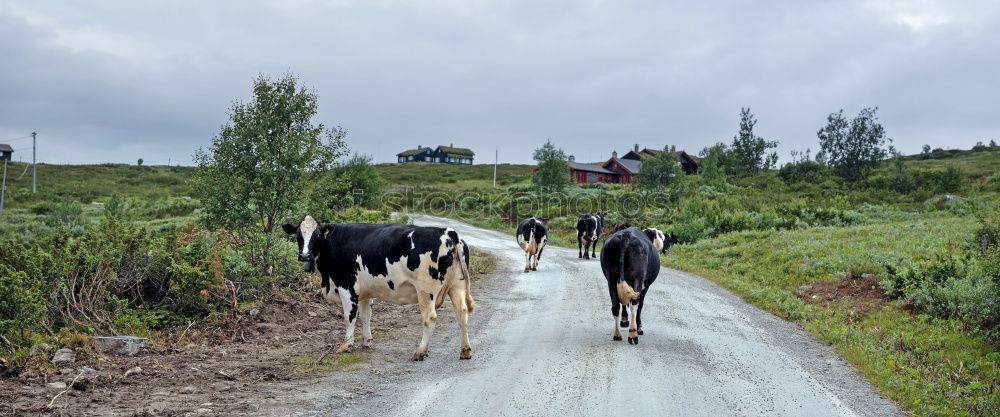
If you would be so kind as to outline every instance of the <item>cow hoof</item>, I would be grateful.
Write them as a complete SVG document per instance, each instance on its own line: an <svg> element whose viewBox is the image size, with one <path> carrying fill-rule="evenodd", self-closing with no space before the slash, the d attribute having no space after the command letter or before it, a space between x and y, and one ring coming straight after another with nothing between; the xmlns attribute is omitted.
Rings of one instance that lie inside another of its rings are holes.
<svg viewBox="0 0 1000 417"><path fill-rule="evenodd" d="M642 329L640 328L637 332L638 335L643 335L644 333Z"/></svg>
<svg viewBox="0 0 1000 417"><path fill-rule="evenodd" d="M524 271L524 273L526 273L530 272L531 269L529 268L525 268Z"/></svg>
<svg viewBox="0 0 1000 417"><path fill-rule="evenodd" d="M623 340L621 335L614 335L613 337L613 341L621 341Z"/></svg>
<svg viewBox="0 0 1000 417"><path fill-rule="evenodd" d="M579 258L583 258L583 255L579 255Z"/></svg>
<svg viewBox="0 0 1000 417"><path fill-rule="evenodd" d="M344 344L339 347L336 351L336 353L340 354L341 353L347 353L352 351L353 345L349 344Z"/></svg>
<svg viewBox="0 0 1000 417"><path fill-rule="evenodd" d="M371 339L367 340L365 340L362 345L362 348L365 349L371 348L373 344L373 340Z"/></svg>
<svg viewBox="0 0 1000 417"><path fill-rule="evenodd" d="M472 358L472 349L470 348L463 348L460 355L460 359L463 360L467 360Z"/></svg>
<svg viewBox="0 0 1000 417"><path fill-rule="evenodd" d="M532 267L531 270L533 271L537 271L537 265L536 267Z"/></svg>
<svg viewBox="0 0 1000 417"><path fill-rule="evenodd" d="M639 340L638 337L629 337L628 340L629 344L633 344L637 345L639 344Z"/></svg>
<svg viewBox="0 0 1000 417"><path fill-rule="evenodd" d="M627 320L623 320L621 321L620 322L620 327L625 328L629 327L629 321Z"/></svg>
<svg viewBox="0 0 1000 417"><path fill-rule="evenodd" d="M427 352L415 352L412 359L414 361L422 361L428 356Z"/></svg>

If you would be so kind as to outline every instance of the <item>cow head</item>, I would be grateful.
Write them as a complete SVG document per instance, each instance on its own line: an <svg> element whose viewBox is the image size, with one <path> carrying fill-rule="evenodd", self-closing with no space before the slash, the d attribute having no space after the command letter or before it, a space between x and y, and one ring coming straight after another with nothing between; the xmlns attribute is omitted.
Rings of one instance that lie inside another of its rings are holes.
<svg viewBox="0 0 1000 417"><path fill-rule="evenodd" d="M607 212L598 212L594 215L597 219L598 223L598 227L599 229L604 227L604 220L607 214Z"/></svg>
<svg viewBox="0 0 1000 417"><path fill-rule="evenodd" d="M288 234L296 236L298 247L298 260L302 262L307 262L307 272L313 269L317 255L316 250L316 245L320 242L324 235L332 229L332 225L322 225L311 216L307 216L296 226L289 224L283 224L282 229Z"/></svg>
<svg viewBox="0 0 1000 417"><path fill-rule="evenodd" d="M680 243L679 242L679 241L674 233L665 234L664 251L672 245Z"/></svg>
<svg viewBox="0 0 1000 417"><path fill-rule="evenodd" d="M616 225L615 224L614 231L616 232L627 229L633 226L632 225L632 224L628 222L622 222Z"/></svg>

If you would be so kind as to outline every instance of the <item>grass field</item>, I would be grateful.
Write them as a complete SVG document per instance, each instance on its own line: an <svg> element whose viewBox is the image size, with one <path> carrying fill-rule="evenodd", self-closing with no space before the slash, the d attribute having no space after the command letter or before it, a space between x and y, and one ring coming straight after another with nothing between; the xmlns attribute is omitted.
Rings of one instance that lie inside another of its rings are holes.
<svg viewBox="0 0 1000 417"><path fill-rule="evenodd" d="M878 265L899 265L934 257L941 248L966 245L975 222L967 217L947 217L918 221L903 221L852 227L824 227L794 231L733 233L693 244L675 247L664 259L665 265L705 276L749 301L782 317L799 323L820 339L834 344L842 355L853 363L881 389L907 409L919 415L996 415L1000 410L1000 382L998 345L983 332L972 331L957 321L912 313L912 308L901 302L869 297L839 297L832 301L813 302L809 292L798 290L801 286L842 280L853 271L868 271L878 275Z"/></svg>
<svg viewBox="0 0 1000 417"><path fill-rule="evenodd" d="M441 185L470 187L492 185L494 166L489 164L467 165L416 162L399 164L382 164L376 165L376 169L382 178L395 185ZM532 165L499 164L497 168L497 185L504 186L508 185L530 183Z"/></svg>

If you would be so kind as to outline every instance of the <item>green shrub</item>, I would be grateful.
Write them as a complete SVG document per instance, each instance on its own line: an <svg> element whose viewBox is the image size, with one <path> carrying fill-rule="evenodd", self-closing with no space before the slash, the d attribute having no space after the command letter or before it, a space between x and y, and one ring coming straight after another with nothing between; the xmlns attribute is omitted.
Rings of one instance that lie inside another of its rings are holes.
<svg viewBox="0 0 1000 417"><path fill-rule="evenodd" d="M937 175L937 180L938 190L942 192L958 192L962 186L964 179L964 173L956 164L949 164L946 169Z"/></svg>
<svg viewBox="0 0 1000 417"><path fill-rule="evenodd" d="M3 263L0 263L0 334L10 339L15 343L23 342L28 338L25 329L34 329L38 320L44 312L42 289L37 280L22 271L18 271Z"/></svg>
<svg viewBox="0 0 1000 417"><path fill-rule="evenodd" d="M796 162L786 164L781 167L778 172L778 177L782 179L785 183L789 184L801 182L818 182L824 175L824 170L822 165L814 161L806 159Z"/></svg>

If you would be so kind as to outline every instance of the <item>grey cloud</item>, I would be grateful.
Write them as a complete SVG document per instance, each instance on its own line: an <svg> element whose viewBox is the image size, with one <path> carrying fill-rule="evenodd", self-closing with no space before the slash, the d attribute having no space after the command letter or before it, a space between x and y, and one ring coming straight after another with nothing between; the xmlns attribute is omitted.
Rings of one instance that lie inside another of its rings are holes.
<svg viewBox="0 0 1000 417"><path fill-rule="evenodd" d="M39 130L44 161L65 163L130 162L142 156L148 163L189 162L194 150L207 144L224 121L230 103L247 97L251 79L258 73L278 75L292 70L320 94L319 122L348 128L351 149L390 162L397 151L414 146L453 143L471 146L485 163L497 146L503 161L524 163L546 136L580 160L600 160L635 143L651 147L673 144L690 151L733 137L740 106L751 106L759 119L759 134L781 142L780 152L816 146L815 133L828 113L842 108L853 115L863 106L880 105L883 122L901 150L914 153L924 143L945 147L969 147L978 140L996 138L1000 120L995 100L1000 90L992 72L1000 66L1000 7L994 2L944 2L736 1L708 4L586 1L526 2L475 1L407 2L174 2L151 5L126 2L24 2L0 5L0 140Z"/></svg>

